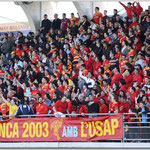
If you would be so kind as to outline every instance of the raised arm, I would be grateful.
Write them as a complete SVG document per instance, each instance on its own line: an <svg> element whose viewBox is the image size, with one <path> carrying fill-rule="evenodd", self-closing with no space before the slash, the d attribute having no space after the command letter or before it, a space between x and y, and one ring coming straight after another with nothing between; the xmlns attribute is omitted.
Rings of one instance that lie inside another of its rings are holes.
<svg viewBox="0 0 150 150"><path fill-rule="evenodd" d="M3 97L3 94L1 94L1 96L4 102L8 105L8 101Z"/></svg>
<svg viewBox="0 0 150 150"><path fill-rule="evenodd" d="M123 4L123 3L119 1L119 3L126 9L128 7Z"/></svg>
<svg viewBox="0 0 150 150"><path fill-rule="evenodd" d="M86 81L87 79L87 77L83 75L82 76L82 71L80 69L79 74L79 76Z"/></svg>

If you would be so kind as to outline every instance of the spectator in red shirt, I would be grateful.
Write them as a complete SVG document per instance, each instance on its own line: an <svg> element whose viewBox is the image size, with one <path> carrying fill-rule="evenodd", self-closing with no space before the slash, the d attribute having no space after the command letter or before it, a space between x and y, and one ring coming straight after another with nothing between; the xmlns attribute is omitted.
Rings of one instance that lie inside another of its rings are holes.
<svg viewBox="0 0 150 150"><path fill-rule="evenodd" d="M131 99L132 103L132 104L131 108L135 108L135 99L137 95L136 91L137 90L133 87L130 88L130 93L129 98Z"/></svg>
<svg viewBox="0 0 150 150"><path fill-rule="evenodd" d="M117 68L114 68L113 71L114 74L112 78L111 86L115 83L119 84L120 79L123 78L122 74L120 73L119 72Z"/></svg>
<svg viewBox="0 0 150 150"><path fill-rule="evenodd" d="M53 109L53 110L56 115L58 111L59 112L63 114L67 114L68 112L68 104L66 100L67 100L67 97L64 95L61 100L59 100L54 104Z"/></svg>
<svg viewBox="0 0 150 150"><path fill-rule="evenodd" d="M103 15L99 10L99 7L95 7L95 13L93 17L93 18L95 22L95 23L99 25L100 23L101 21L102 23Z"/></svg>
<svg viewBox="0 0 150 150"><path fill-rule="evenodd" d="M121 91L121 90L125 92L126 92L127 89L125 80L122 78L120 80L120 87L119 91Z"/></svg>
<svg viewBox="0 0 150 150"><path fill-rule="evenodd" d="M37 115L48 114L48 108L46 104L44 102L42 98L39 98L38 101L38 105L36 107L36 113Z"/></svg>
<svg viewBox="0 0 150 150"><path fill-rule="evenodd" d="M140 72L139 69L136 68L134 71L134 74L132 84L134 81L138 81L138 85L141 85L142 80L142 76L138 73Z"/></svg>
<svg viewBox="0 0 150 150"><path fill-rule="evenodd" d="M133 2L132 4L133 8L133 12L136 13L137 16L139 17L141 14L143 10L143 9L140 4L139 2L135 2ZM136 7L135 4L135 3L136 3Z"/></svg>
<svg viewBox="0 0 150 150"><path fill-rule="evenodd" d="M125 8L127 15L127 17L130 19L132 19L132 15L133 11L132 3L130 2L127 3L127 6L125 6L122 2L118 2Z"/></svg>
<svg viewBox="0 0 150 150"><path fill-rule="evenodd" d="M129 102L127 100L126 96L123 96L119 98L119 111L117 112L122 113L128 113L130 106Z"/></svg>
<svg viewBox="0 0 150 150"><path fill-rule="evenodd" d="M98 113L108 113L108 103L107 105L105 101L102 97L100 100L100 112Z"/></svg>
<svg viewBox="0 0 150 150"><path fill-rule="evenodd" d="M133 78L131 74L130 70L126 69L128 70L125 70L124 74L123 72L123 77L126 83L126 87L127 89L131 86Z"/></svg>

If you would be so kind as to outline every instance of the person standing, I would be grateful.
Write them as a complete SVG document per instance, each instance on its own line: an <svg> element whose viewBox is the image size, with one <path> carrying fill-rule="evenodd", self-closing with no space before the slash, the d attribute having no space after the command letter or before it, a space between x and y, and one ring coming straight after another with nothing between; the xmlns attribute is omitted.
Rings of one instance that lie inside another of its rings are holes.
<svg viewBox="0 0 150 150"><path fill-rule="evenodd" d="M67 26L68 28L70 24L70 20L67 18L66 17L66 13L63 13L62 17L64 18L61 20L61 27L63 34L64 35L65 35L67 28Z"/></svg>
<svg viewBox="0 0 150 150"><path fill-rule="evenodd" d="M127 3L127 6L125 6L122 2L118 2L125 8L127 15L128 19L132 19L132 15L133 11L132 3L130 2Z"/></svg>
<svg viewBox="0 0 150 150"><path fill-rule="evenodd" d="M58 17L58 14L54 14L54 19L52 23L52 27L55 32L56 34L59 29L60 29L61 21Z"/></svg>
<svg viewBox="0 0 150 150"><path fill-rule="evenodd" d="M48 15L46 14L45 13L44 18L42 21L41 26L41 32L43 35L43 36L47 35L45 34L48 33L51 27L51 22L48 18Z"/></svg>
<svg viewBox="0 0 150 150"><path fill-rule="evenodd" d="M99 11L99 7L95 7L95 12L93 18L95 22L95 23L99 25L103 18L103 14Z"/></svg>
<svg viewBox="0 0 150 150"><path fill-rule="evenodd" d="M75 23L75 25L78 25L79 21L79 19L73 15L75 14L73 13L71 13L70 26L71 28L72 26L72 21L76 22Z"/></svg>
<svg viewBox="0 0 150 150"><path fill-rule="evenodd" d="M17 113L18 106L15 104L15 100L13 99L11 99L10 104L3 96L3 94L1 94L1 96L4 102L8 105L9 109L9 115L10 117L9 118L11 119L16 117L10 115L15 115L16 111Z"/></svg>

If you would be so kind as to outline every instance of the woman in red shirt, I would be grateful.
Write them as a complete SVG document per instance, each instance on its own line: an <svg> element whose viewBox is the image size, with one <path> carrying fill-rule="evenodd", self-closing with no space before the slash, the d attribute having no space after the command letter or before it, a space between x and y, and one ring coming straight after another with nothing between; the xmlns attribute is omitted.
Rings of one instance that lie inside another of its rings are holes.
<svg viewBox="0 0 150 150"><path fill-rule="evenodd" d="M118 96L114 94L113 95L110 91L109 95L110 97L109 109L109 113L118 113L118 101L117 103Z"/></svg>

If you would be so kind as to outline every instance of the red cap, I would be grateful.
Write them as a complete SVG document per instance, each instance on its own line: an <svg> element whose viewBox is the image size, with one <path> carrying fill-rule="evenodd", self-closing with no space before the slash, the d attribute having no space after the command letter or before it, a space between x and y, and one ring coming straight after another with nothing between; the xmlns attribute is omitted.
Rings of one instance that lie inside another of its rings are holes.
<svg viewBox="0 0 150 150"><path fill-rule="evenodd" d="M27 46L27 44L22 45L25 46Z"/></svg>
<svg viewBox="0 0 150 150"><path fill-rule="evenodd" d="M18 46L17 44L16 48L20 48L19 44Z"/></svg>

